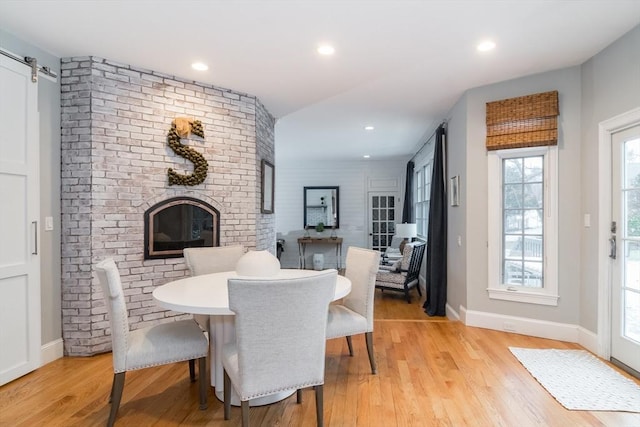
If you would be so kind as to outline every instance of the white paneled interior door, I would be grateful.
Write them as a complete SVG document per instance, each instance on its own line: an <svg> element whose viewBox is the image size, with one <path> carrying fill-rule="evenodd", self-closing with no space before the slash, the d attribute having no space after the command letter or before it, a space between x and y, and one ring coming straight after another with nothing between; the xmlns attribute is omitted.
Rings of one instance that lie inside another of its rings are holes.
<svg viewBox="0 0 640 427"><path fill-rule="evenodd" d="M0 386L39 367L41 342L40 285L40 266L38 241L39 197L39 139L37 103L37 83L31 82L31 68L0 54L0 154L0 199L1 203L0 240Z"/></svg>

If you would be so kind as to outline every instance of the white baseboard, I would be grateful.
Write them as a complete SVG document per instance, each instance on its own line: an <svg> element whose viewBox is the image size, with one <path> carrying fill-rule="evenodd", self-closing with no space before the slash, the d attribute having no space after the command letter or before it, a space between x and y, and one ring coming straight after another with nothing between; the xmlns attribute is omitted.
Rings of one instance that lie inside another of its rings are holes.
<svg viewBox="0 0 640 427"><path fill-rule="evenodd" d="M595 335L577 325L567 324L513 316L502 315L493 313L482 312L470 310L466 310L465 316L465 323L466 325L538 337L568 342L578 343L591 350L593 348L593 343L597 342Z"/></svg>
<svg viewBox="0 0 640 427"><path fill-rule="evenodd" d="M55 360L63 357L64 353L63 341L61 338L56 340L49 342L41 346L41 367Z"/></svg>
<svg viewBox="0 0 640 427"><path fill-rule="evenodd" d="M598 335L582 327L578 327L578 339L577 343L579 344L591 352L597 355L598 353Z"/></svg>
<svg viewBox="0 0 640 427"><path fill-rule="evenodd" d="M456 321L461 321L460 316L447 302L446 307L446 315L448 319Z"/></svg>
<svg viewBox="0 0 640 427"><path fill-rule="evenodd" d="M459 311L460 309L460 321L466 325L467 323L467 312L466 307L465 307L461 305Z"/></svg>

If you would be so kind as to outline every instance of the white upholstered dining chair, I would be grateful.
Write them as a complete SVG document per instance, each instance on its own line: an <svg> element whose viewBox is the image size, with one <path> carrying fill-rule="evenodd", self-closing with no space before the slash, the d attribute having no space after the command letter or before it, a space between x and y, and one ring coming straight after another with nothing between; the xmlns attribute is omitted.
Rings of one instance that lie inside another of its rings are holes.
<svg viewBox="0 0 640 427"><path fill-rule="evenodd" d="M316 419L318 427L323 425L323 392L325 361L327 312L334 295L337 276L337 270L326 270L312 276L288 279L234 278L228 280L229 307L235 314L236 342L224 345L222 360L224 371L224 418L230 419L230 399L232 386L240 397L243 426L249 426L249 400L290 389L297 390L297 402L302 402L302 388L314 386L316 401Z"/></svg>
<svg viewBox="0 0 640 427"><path fill-rule="evenodd" d="M126 372L140 369L183 361L189 361L191 381L195 381L195 360L198 359L200 402L200 409L207 409L207 393L206 358L209 346L206 336L192 319L160 324L140 329L129 330L128 314L118 269L113 259L107 259L97 264L96 269L110 321L114 375L110 397L111 408L107 426L113 426L118 411L123 391Z"/></svg>
<svg viewBox="0 0 640 427"><path fill-rule="evenodd" d="M380 252L356 247L349 247L347 252L345 276L351 281L351 291L343 300L342 304L332 304L329 308L327 331L327 339L346 337L350 356L354 356L351 337L356 334L365 334L365 339L372 373L376 374L377 370L373 350L374 297L376 276L380 260Z"/></svg>
<svg viewBox="0 0 640 427"><path fill-rule="evenodd" d="M234 245L230 246L185 248L183 251L185 262L190 271L192 276L229 271L234 271L238 260L245 254L245 248L241 245Z"/></svg>
<svg viewBox="0 0 640 427"><path fill-rule="evenodd" d="M185 262L192 276L229 271L235 271L238 260L245 254L245 248L241 245L233 245L231 246L209 247L199 247L185 248L183 251ZM203 315L195 314L194 319L205 331L209 332L209 316Z"/></svg>

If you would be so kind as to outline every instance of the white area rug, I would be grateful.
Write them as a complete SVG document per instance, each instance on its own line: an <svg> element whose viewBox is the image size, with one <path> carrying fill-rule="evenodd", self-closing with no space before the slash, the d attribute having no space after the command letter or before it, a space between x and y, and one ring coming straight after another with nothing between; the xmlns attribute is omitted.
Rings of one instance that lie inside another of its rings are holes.
<svg viewBox="0 0 640 427"><path fill-rule="evenodd" d="M587 351L580 350L532 349L509 347L512 353L541 385L560 403L566 408L572 410L640 412L640 386L631 380L623 376Z"/></svg>

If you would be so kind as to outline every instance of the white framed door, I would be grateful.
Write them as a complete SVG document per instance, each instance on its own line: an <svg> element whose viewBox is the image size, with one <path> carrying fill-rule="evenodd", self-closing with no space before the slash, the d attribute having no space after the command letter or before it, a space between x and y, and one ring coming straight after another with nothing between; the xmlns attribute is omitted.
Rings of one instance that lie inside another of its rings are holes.
<svg viewBox="0 0 640 427"><path fill-rule="evenodd" d="M368 199L369 227L369 248L383 252L388 247L395 232L395 225L397 221L397 207L398 196L397 192L370 192Z"/></svg>
<svg viewBox="0 0 640 427"><path fill-rule="evenodd" d="M37 104L37 84L31 81L31 68L4 56L0 55L0 139L0 198L2 202L0 228L0 333L0 386L29 372L40 366L41 336L40 289L40 265L38 241L39 213L39 134Z"/></svg>
<svg viewBox="0 0 640 427"><path fill-rule="evenodd" d="M612 133L611 138L611 221L610 254L611 264L611 358L640 372L640 124L629 128Z"/></svg>

